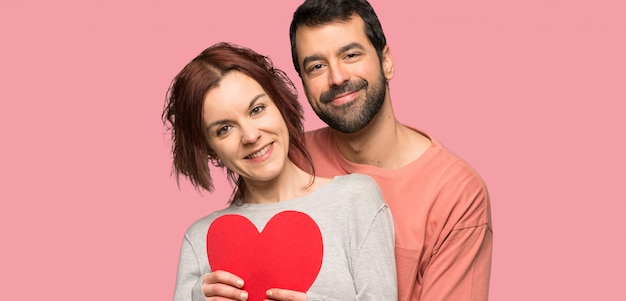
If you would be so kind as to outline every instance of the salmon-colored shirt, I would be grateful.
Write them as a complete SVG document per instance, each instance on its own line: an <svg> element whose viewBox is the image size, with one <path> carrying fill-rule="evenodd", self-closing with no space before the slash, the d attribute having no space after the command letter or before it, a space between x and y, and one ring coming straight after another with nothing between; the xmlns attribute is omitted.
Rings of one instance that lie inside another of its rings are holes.
<svg viewBox="0 0 626 301"><path fill-rule="evenodd" d="M436 139L423 132L418 131L432 141L430 148L414 162L397 169L384 169L372 166L352 163L342 157L335 145L330 129L327 127L306 133L306 145L313 159L316 175L324 177L353 173L369 174L378 183L391 210L395 225L396 241L395 249L400 301L487 300L491 266L493 236L490 213L490 203L486 186L478 174L467 164L440 144Z"/></svg>

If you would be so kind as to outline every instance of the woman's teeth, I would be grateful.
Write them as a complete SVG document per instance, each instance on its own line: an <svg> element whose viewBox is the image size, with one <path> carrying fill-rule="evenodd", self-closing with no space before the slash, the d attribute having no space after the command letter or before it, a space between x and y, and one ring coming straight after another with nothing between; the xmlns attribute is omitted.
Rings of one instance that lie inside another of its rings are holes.
<svg viewBox="0 0 626 301"><path fill-rule="evenodd" d="M253 159L262 155L266 153L269 149L271 145L270 143L269 145L268 145L259 151L248 156L247 158L252 159Z"/></svg>

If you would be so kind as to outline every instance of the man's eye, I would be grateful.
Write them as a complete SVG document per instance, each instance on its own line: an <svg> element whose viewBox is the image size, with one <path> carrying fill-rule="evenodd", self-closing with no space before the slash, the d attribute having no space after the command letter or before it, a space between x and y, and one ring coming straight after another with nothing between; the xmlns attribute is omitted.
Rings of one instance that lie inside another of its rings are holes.
<svg viewBox="0 0 626 301"><path fill-rule="evenodd" d="M347 56L345 57L349 59L358 57L361 54L357 53L349 53L346 55Z"/></svg>
<svg viewBox="0 0 626 301"><path fill-rule="evenodd" d="M322 68L324 66L321 64L313 64L315 65L311 65L308 69L309 72L313 72Z"/></svg>

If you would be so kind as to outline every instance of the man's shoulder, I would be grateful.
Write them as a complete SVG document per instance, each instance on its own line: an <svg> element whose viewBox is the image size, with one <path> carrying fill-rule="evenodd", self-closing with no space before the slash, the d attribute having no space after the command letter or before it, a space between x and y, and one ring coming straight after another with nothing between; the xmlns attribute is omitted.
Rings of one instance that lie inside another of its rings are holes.
<svg viewBox="0 0 626 301"><path fill-rule="evenodd" d="M438 150L436 155L434 157L435 162L439 161L443 164L449 165L452 169L460 173L471 175L475 177L480 178L477 171L473 168L474 167L470 164L459 155L438 141L436 141L433 145L436 150Z"/></svg>
<svg viewBox="0 0 626 301"><path fill-rule="evenodd" d="M329 127L323 127L318 129L310 130L305 132L305 139L310 140L328 139L330 136L331 131Z"/></svg>
<svg viewBox="0 0 626 301"><path fill-rule="evenodd" d="M326 150L334 146L332 133L330 127L324 127L305 132L304 140L307 150L313 155L318 152Z"/></svg>
<svg viewBox="0 0 626 301"><path fill-rule="evenodd" d="M448 208L458 216L458 221L456 227L468 227L485 224L491 224L490 217L490 199L486 184L478 172L460 156L445 146L438 140L431 135L425 134L431 139L432 144L428 151L415 164L412 172L415 176L417 189L423 189L428 188L428 194L432 196L433 205L442 206Z"/></svg>
<svg viewBox="0 0 626 301"><path fill-rule="evenodd" d="M430 140L431 144L427 150L415 161L411 165L412 169L416 172L423 174L428 174L430 178L437 179L455 187L460 182L470 181L474 185L485 186L481 177L473 167L459 155L444 145L434 136L421 130L412 129Z"/></svg>

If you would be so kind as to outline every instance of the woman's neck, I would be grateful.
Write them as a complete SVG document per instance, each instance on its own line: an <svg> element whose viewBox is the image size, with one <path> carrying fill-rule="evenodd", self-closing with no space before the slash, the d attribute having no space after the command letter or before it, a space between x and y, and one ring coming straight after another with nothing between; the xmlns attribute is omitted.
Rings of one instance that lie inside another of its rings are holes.
<svg viewBox="0 0 626 301"><path fill-rule="evenodd" d="M312 175L305 172L289 160L280 175L269 181L246 181L246 190L243 199L244 203L273 203L293 199L309 193L314 185L310 185L312 180Z"/></svg>

